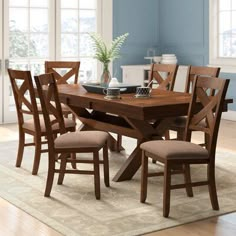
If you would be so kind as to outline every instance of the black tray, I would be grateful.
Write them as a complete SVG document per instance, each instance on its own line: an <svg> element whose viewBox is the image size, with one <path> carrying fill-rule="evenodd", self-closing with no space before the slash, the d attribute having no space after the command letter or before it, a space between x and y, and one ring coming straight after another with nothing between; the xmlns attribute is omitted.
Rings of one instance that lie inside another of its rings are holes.
<svg viewBox="0 0 236 236"><path fill-rule="evenodd" d="M99 84L93 84L85 83L87 84L82 84L83 87L89 92L93 93L104 94L104 88L107 88L105 87L104 87ZM135 85L125 84L121 84L118 86L117 87L121 88L121 93L136 93L136 88L142 86L140 85Z"/></svg>

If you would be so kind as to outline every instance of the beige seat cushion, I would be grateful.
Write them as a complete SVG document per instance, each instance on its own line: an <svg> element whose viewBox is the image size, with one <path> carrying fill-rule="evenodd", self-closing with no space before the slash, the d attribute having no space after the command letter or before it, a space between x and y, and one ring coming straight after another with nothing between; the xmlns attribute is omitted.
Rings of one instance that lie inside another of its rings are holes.
<svg viewBox="0 0 236 236"><path fill-rule="evenodd" d="M164 140L166 141L149 141L142 144L141 144L140 148L150 153L162 158L167 159L171 159L175 160L180 159L207 159L209 158L208 153L208 151L202 147L196 144L188 142L182 141Z"/></svg>
<svg viewBox="0 0 236 236"><path fill-rule="evenodd" d="M55 139L55 147L56 149L73 148L85 148L89 147L94 148L99 148L103 147L105 143L109 136L108 133L101 131L81 131L77 132L73 132L64 134Z"/></svg>
<svg viewBox="0 0 236 236"><path fill-rule="evenodd" d="M32 119L25 121L24 125L23 123L23 128L28 130L35 131L34 122L34 120ZM64 118L65 126L67 128L71 128L76 126L75 122L73 120L66 118ZM42 116L40 116L40 122L41 128L41 132L45 132L46 130L44 120ZM56 125L55 123L52 127L53 130L58 130L59 128L58 122ZM53 119L52 116L51 118Z"/></svg>

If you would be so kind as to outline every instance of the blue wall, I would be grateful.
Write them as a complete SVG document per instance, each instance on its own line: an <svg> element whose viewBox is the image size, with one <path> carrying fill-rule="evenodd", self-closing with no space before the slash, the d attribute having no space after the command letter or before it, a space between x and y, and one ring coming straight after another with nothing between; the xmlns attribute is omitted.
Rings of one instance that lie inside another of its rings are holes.
<svg viewBox="0 0 236 236"><path fill-rule="evenodd" d="M121 82L121 74L122 72L120 68L121 65L137 64L144 64L148 62L143 58L147 53L147 48L155 48L157 52L155 53L159 54L159 23L158 19L159 5L159 0L113 0L113 38L127 32L129 33L127 40L121 50L121 58L114 61L113 66L113 75L117 77Z"/></svg>
<svg viewBox="0 0 236 236"><path fill-rule="evenodd" d="M155 47L158 55L165 53L176 53L179 64L206 65L209 63L209 0L113 0L113 33L114 37L126 32L130 33L127 41L122 49L122 57L113 63L113 72L115 72L117 77L121 80L121 72L120 65L137 64L143 64L148 63L143 58L147 53L147 49L151 47ZM236 101L236 74L231 74L221 73L220 77L231 79L227 97L233 98ZM236 111L236 102L230 105L230 110Z"/></svg>

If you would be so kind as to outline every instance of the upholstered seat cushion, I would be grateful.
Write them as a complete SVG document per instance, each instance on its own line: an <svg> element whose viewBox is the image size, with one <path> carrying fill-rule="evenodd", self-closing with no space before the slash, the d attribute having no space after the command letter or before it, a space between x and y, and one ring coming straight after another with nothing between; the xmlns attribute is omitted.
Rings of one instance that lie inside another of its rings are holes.
<svg viewBox="0 0 236 236"><path fill-rule="evenodd" d="M28 120L26 120L22 127L25 129L33 131L35 130L34 124L34 120L32 119ZM72 120L67 118L64 118L65 126L67 128L71 128L76 126L75 121ZM44 120L42 116L40 115L39 121L40 119L41 132L45 132L46 130ZM57 123L52 126L53 131L54 130L58 130L59 128L59 127L58 123ZM53 119L52 116L51 118Z"/></svg>
<svg viewBox="0 0 236 236"><path fill-rule="evenodd" d="M109 136L108 137L108 133L101 131L81 131L77 132L73 132L64 134L55 139L54 143L56 149L73 148L84 148L88 147L95 148L99 148L103 147Z"/></svg>
<svg viewBox="0 0 236 236"><path fill-rule="evenodd" d="M182 141L164 140L166 141L152 141L144 142L140 147L141 149L146 151L159 157L166 159L171 159L175 160L180 159L202 159L207 159L209 158L208 153L208 151L202 147L196 144L188 142Z"/></svg>

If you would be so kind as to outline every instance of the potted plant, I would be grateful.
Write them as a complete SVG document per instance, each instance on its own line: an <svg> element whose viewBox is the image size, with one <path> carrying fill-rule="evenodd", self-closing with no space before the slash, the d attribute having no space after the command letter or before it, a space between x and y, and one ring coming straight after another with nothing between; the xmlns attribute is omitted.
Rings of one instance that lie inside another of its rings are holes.
<svg viewBox="0 0 236 236"><path fill-rule="evenodd" d="M100 61L103 65L103 72L101 76L101 86L107 87L108 84L111 78L111 76L109 70L109 63L115 59L119 58L120 56L120 50L122 45L128 36L130 34L126 33L124 34L119 36L112 41L110 46L107 46L106 44L100 35L96 33L89 33L89 35L92 40L92 46L95 53L94 58Z"/></svg>

